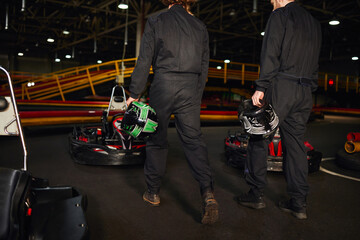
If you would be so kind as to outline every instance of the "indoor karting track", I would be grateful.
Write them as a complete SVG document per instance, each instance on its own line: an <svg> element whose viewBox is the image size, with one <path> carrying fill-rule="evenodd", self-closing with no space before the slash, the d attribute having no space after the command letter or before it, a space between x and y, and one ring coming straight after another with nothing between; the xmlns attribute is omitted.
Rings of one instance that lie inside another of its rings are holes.
<svg viewBox="0 0 360 240"><path fill-rule="evenodd" d="M276 206L278 200L286 197L285 182L282 173L269 173L265 200L268 208L260 210L253 210L238 206L234 199L238 194L248 190L240 171L226 165L224 161L224 139L229 129L236 130L238 126L211 126L203 127L204 136L208 145L210 161L215 175L215 193L220 206L220 221L212 226L204 226L200 224L200 196L197 184L191 175L174 128L169 128L169 138L170 148L167 167L167 174L164 180L161 195L161 207L155 208L145 205L142 199L144 188L143 166L113 167L86 166L74 163L68 152L68 135L73 128L67 127L48 128L50 127L25 128L25 136L29 157L28 169L34 176L49 179L51 185L72 185L88 196L88 206L86 214L91 239L102 240L121 239L272 239L359 239L360 231L360 182L355 180L360 178L360 172L339 169L334 162L335 153L345 144L347 132L360 131L360 118L332 116L326 116L324 120L316 120L308 125L306 138L315 148L323 153L324 160L322 167L357 179L352 180L322 172L316 172L308 176L311 190L308 200L308 220L298 220L290 215L279 210ZM21 168L23 156L19 137L0 137L0 162L3 167Z"/></svg>

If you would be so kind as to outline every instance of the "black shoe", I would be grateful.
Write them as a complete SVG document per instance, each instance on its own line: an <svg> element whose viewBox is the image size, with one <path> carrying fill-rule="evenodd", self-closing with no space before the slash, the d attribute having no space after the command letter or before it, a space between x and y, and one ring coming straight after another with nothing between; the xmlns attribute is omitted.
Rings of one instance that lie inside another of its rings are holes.
<svg viewBox="0 0 360 240"><path fill-rule="evenodd" d="M237 198L238 203L244 206L255 209L261 209L266 207L266 205L263 199L262 195L258 196L253 193L254 192L250 190L247 194L243 194L238 197Z"/></svg>
<svg viewBox="0 0 360 240"><path fill-rule="evenodd" d="M291 213L292 215L298 219L303 220L303 219L307 219L306 206L303 206L299 207L294 205L292 199L285 201L280 201L279 203L279 207L282 211Z"/></svg>
<svg viewBox="0 0 360 240"><path fill-rule="evenodd" d="M147 191L143 194L143 200L152 206L159 206L160 204L160 198L159 194L154 194Z"/></svg>
<svg viewBox="0 0 360 240"><path fill-rule="evenodd" d="M214 195L212 191L207 191L202 195L203 199L203 203L202 218L201 223L204 224L212 224L218 221L218 204L214 197Z"/></svg>

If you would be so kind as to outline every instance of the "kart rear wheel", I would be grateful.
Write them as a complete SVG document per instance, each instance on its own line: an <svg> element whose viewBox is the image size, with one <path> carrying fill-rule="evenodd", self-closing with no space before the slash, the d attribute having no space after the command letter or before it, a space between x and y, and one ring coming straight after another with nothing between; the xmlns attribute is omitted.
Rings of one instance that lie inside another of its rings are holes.
<svg viewBox="0 0 360 240"><path fill-rule="evenodd" d="M345 168L346 169L360 171L360 152L356 153L348 153L343 149L341 149L337 152L335 162L341 167Z"/></svg>

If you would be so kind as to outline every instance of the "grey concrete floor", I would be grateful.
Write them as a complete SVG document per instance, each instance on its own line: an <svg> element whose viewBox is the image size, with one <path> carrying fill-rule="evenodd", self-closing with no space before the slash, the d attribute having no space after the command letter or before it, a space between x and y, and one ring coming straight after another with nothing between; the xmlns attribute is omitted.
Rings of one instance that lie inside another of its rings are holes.
<svg viewBox="0 0 360 240"><path fill-rule="evenodd" d="M68 135L71 128L49 128L25 129L25 138L29 154L29 170L34 176L49 179L51 185L72 185L88 196L88 208L86 213L91 239L97 240L138 239L281 239L359 239L360 231L360 182L328 174L320 171L309 175L311 191L308 198L308 219L303 222L277 209L277 201L286 198L286 184L282 173L268 173L268 187L265 193L267 208L260 210L253 210L238 206L234 199L239 194L248 190L241 171L225 165L224 148L224 139L229 129L236 130L239 126L211 126L203 127L203 132L209 151L209 159L215 175L215 194L220 206L220 221L212 226L204 226L200 224L200 205L201 201L198 185L191 175L174 128L169 128L169 140L170 146L166 173L161 191L161 207L155 208L145 205L141 197L145 187L142 166L123 166L111 167L79 165L73 162L68 152ZM360 118L326 116L324 120L318 120L308 124L306 139L327 158L333 158L338 150L344 146L347 132L360 131ZM21 168L22 152L18 137L0 137L0 167ZM331 160L326 163L331 170L347 175L358 177L358 172L340 169Z"/></svg>

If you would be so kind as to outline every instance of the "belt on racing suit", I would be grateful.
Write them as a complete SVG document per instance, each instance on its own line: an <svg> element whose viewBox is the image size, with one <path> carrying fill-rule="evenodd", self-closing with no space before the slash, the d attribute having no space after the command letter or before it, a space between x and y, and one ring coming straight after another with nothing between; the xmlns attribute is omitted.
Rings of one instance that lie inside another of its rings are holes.
<svg viewBox="0 0 360 240"><path fill-rule="evenodd" d="M281 79L290 80L288 81L293 81L303 86L311 87L312 85L312 80L311 78L301 77L290 74L289 74L282 72L277 73L283 78Z"/></svg>

